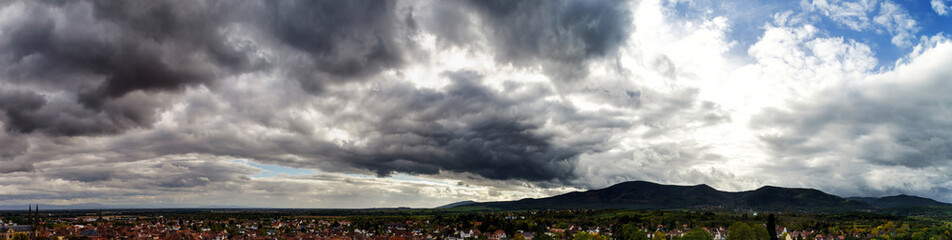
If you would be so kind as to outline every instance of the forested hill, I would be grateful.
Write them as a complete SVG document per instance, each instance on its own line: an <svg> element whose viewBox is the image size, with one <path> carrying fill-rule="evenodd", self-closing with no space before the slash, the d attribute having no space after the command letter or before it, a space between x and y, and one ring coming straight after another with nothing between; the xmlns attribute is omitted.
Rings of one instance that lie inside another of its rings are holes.
<svg viewBox="0 0 952 240"><path fill-rule="evenodd" d="M850 211L883 208L950 205L930 199L903 195L894 197L874 198L845 198L825 193L816 189L790 188L767 186L755 190L738 192L721 191L706 185L683 186L675 185L666 185L642 181L631 181L621 183L602 189L568 193L551 197L534 199L530 198L514 201L510 201L457 204L456 207L484 207L494 209L604 209L608 208L631 209L721 209L783 211Z"/></svg>
<svg viewBox="0 0 952 240"><path fill-rule="evenodd" d="M952 204L940 202L932 199L914 196L904 195L897 195L895 196L890 196L878 198L866 197L856 197L848 198L854 200L861 201L876 207L881 208L913 207L952 207Z"/></svg>

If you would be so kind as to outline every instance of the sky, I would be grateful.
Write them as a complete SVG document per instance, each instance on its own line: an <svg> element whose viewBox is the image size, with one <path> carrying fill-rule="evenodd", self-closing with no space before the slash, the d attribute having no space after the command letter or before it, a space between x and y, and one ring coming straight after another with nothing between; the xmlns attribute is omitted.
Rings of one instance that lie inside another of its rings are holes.
<svg viewBox="0 0 952 240"><path fill-rule="evenodd" d="M194 1L0 0L0 205L59 205L100 204L110 206L163 207L229 206L307 208L432 207L464 200L491 201L541 197L638 180L684 185L705 184L726 191L752 190L765 185L811 188L846 197L910 194L952 203L952 101L952 0L768 1L666 0L372 0L328 1L200 0Z"/></svg>

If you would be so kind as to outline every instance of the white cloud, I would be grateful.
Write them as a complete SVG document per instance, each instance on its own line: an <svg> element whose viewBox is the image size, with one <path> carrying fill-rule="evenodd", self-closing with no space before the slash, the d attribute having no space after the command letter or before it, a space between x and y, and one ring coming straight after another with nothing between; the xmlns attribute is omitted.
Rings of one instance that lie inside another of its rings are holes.
<svg viewBox="0 0 952 240"><path fill-rule="evenodd" d="M886 32L892 36L891 42L896 46L903 47L910 47L915 39L918 31L917 22L900 5L896 4L889 0L869 0L853 1L831 0L814 0L808 3L804 0L803 4L808 11L817 11L837 23L842 24L856 31L867 31L871 30L879 32Z"/></svg>
<svg viewBox="0 0 952 240"><path fill-rule="evenodd" d="M946 3L947 0L931 0L931 5L933 9L938 15L943 16L947 15L949 11L952 11L952 7L951 9Z"/></svg>
<svg viewBox="0 0 952 240"><path fill-rule="evenodd" d="M918 32L917 23L907 12L898 5L889 1L886 1L881 4L879 15L874 18L874 22L884 28L893 36L891 41L894 45L902 47L908 47L912 46L912 41L916 39L915 34Z"/></svg>
<svg viewBox="0 0 952 240"><path fill-rule="evenodd" d="M877 6L879 0L865 0L855 1L833 0L814 0L807 4L803 1L809 9L819 11L824 15L836 22L844 25L856 31L864 31L871 27L869 14L873 12Z"/></svg>
<svg viewBox="0 0 952 240"><path fill-rule="evenodd" d="M800 101L789 103L786 108L765 111L754 120L755 126L763 130L762 140L769 145L774 159L771 165L778 169L799 169L804 172L787 173L811 176L809 185L823 185L835 193L853 195L881 195L905 193L938 198L947 201L952 198L948 169L952 166L948 161L952 153L947 140L952 134L947 130L952 122L944 102L951 101L946 93L951 86L946 81L952 74L942 63L952 61L952 42L940 35L920 43L915 49L922 49L921 53L910 54L907 62L902 62L892 70L878 73L872 72L819 92Z"/></svg>

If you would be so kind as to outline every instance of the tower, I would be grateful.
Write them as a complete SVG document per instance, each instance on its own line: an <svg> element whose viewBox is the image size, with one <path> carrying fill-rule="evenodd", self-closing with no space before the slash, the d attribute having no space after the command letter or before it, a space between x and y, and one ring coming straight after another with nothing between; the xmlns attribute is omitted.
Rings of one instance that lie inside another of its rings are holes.
<svg viewBox="0 0 952 240"><path fill-rule="evenodd" d="M39 226L39 206L40 205L36 204L34 212L34 217L33 221L31 225L32 235L33 239L35 239L38 237L37 233Z"/></svg>
<svg viewBox="0 0 952 240"><path fill-rule="evenodd" d="M31 234L30 235L30 239L35 239L35 215L37 215L34 210L33 205L34 204L29 204L28 207L28 212L27 223L30 227ZM38 210L38 205L37 207L37 212Z"/></svg>

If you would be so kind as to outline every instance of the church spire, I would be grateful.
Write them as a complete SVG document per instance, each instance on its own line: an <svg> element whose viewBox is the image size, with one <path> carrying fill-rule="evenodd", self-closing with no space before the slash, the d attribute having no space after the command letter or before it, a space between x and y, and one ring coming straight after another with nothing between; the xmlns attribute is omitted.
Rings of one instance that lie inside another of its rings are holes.
<svg viewBox="0 0 952 240"><path fill-rule="evenodd" d="M35 227L34 222L35 224L34 216L35 214L33 209L33 205L32 203L28 205L28 213L27 222L31 229L31 231L35 230ZM35 238L35 232L33 232L30 236L31 239Z"/></svg>
<svg viewBox="0 0 952 240"><path fill-rule="evenodd" d="M37 204L35 205L34 216L33 221L31 225L32 235L35 240L38 236L37 233L39 226L39 205Z"/></svg>

